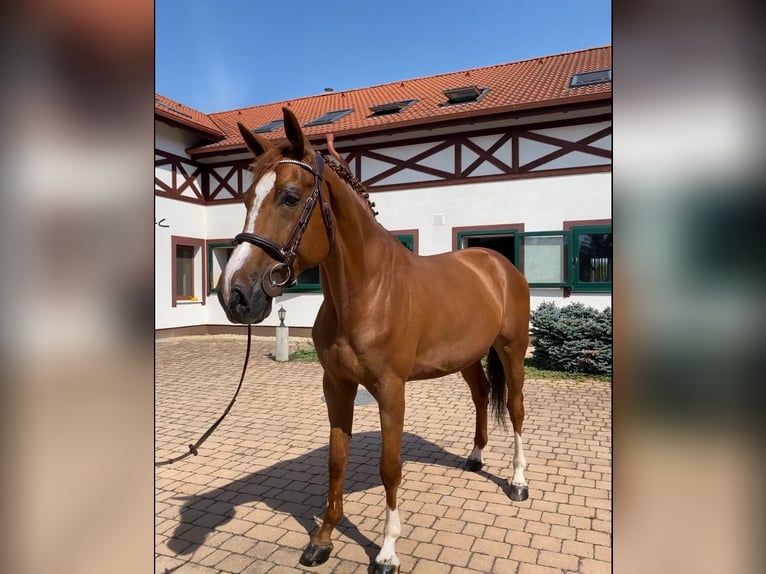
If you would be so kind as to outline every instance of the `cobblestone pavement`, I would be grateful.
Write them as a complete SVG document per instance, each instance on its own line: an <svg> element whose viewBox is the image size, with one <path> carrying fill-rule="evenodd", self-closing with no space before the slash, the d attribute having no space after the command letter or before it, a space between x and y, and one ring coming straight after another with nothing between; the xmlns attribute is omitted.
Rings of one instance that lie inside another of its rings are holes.
<svg viewBox="0 0 766 574"><path fill-rule="evenodd" d="M596 382L528 380L525 386L526 417L524 435L530 499L513 503L504 492L505 480L512 475L513 435L492 427L483 470L475 474L463 469L464 459L473 447L474 411L467 386L457 374L433 380L407 383L402 483L399 492L402 537L396 542L402 573L511 573L611 572L611 391L608 383ZM326 564L310 569L299 566L299 555L322 516L326 498L328 425L321 387L321 366L317 363L273 362L274 339L254 338L251 361L240 396L226 419L200 449L199 455L155 470L155 568L157 573L365 573L382 544L385 498L378 472L380 444L377 404L357 406L345 486L344 517L335 532L333 554ZM156 344L156 460L164 460L182 453L219 417L237 386L246 346L245 336L219 335L158 340Z"/></svg>

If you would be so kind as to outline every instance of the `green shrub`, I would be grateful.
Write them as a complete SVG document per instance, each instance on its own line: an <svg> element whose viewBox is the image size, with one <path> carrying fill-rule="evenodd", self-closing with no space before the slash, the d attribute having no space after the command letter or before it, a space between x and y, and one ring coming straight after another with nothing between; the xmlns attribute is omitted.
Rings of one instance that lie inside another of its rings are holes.
<svg viewBox="0 0 766 574"><path fill-rule="evenodd" d="M538 368L577 373L612 375L612 312L610 307L600 311L580 303L574 303L564 307L557 307L552 301L541 304L531 315L532 328L531 332L534 339L533 360Z"/></svg>

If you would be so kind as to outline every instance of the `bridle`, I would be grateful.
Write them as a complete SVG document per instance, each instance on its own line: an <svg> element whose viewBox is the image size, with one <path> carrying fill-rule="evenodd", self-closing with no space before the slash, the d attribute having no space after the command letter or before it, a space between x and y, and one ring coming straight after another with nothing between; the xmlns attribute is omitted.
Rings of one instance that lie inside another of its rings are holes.
<svg viewBox="0 0 766 574"><path fill-rule="evenodd" d="M320 201L322 205L322 214L331 250L332 244L333 228L330 207L321 191L325 159L316 151L316 169L301 161L287 159L281 160L276 164L295 164L310 172L315 178L314 187L292 232L283 247L266 238L245 232L238 234L234 239L234 243L248 242L262 249L278 262L269 271L265 272L261 279L264 291L274 298L282 293L282 289L295 284L296 280L292 264L316 203ZM251 325L247 324L247 347L241 375L236 391L223 413L203 435L193 444L188 444L188 452L170 459L155 463L155 468L176 463L192 455L197 455L200 447L220 424L233 406L242 386L248 365L251 348ZM374 203L369 202L368 196L361 183L346 170L340 169L336 163L331 163L330 167L352 186L367 201L374 214ZM278 276L282 273L286 274L284 279Z"/></svg>
<svg viewBox="0 0 766 574"><path fill-rule="evenodd" d="M276 297L282 294L283 289L295 285L297 278L292 267L299 246L318 200L322 204L321 211L330 246L332 245L333 228L330 207L322 192L322 184L325 161L323 157L319 152L315 152L316 169L301 161L289 159L280 160L276 164L294 164L310 172L315 178L313 190L306 200L303 210L287 241L281 246L266 238L247 232L240 233L234 237L234 243L248 242L260 248L278 262L262 275L261 281L264 292L271 297Z"/></svg>

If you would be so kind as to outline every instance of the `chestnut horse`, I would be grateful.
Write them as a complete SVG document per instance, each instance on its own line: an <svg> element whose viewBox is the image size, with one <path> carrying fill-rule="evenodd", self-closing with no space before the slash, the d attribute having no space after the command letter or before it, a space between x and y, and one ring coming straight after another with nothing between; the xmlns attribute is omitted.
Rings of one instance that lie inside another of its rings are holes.
<svg viewBox="0 0 766 574"><path fill-rule="evenodd" d="M313 326L312 337L324 372L323 385L330 425L328 501L322 523L301 556L301 564L311 566L326 562L332 549L331 533L343 515L343 488L356 393L360 383L378 402L382 437L380 473L386 494L386 513L383 544L373 566L376 573L396 572L400 563L394 547L402 528L396 504L402 469L400 457L405 406L405 381L438 377L459 371L468 383L476 411L474 446L465 466L475 471L482 467L482 449L487 445L487 405L503 425L506 408L514 428L514 451L510 498L524 501L528 495L522 444L524 359L528 343L529 288L522 274L503 256L489 249L473 248L430 256L415 256L378 223L361 185L339 166L314 151L292 112L284 107L284 128L289 141L280 148L239 124L244 141L255 157L253 183L246 193L246 222L218 284L218 297L230 321L245 324L259 323L271 313L273 299L305 269L319 265L324 299ZM480 361L488 352L487 376Z"/></svg>

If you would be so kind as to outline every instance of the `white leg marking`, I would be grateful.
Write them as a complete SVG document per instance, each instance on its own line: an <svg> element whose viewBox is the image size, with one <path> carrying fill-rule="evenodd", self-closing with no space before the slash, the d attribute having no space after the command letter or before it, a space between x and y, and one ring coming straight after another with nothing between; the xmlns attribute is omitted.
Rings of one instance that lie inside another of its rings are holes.
<svg viewBox="0 0 766 574"><path fill-rule="evenodd" d="M522 486L528 486L524 476L524 470L527 465L523 451L522 442L522 438L520 434L516 433L514 435L514 456L513 460L514 472L512 480L512 484Z"/></svg>
<svg viewBox="0 0 766 574"><path fill-rule="evenodd" d="M478 447L474 447L470 454L469 453L468 459L471 460L477 461L483 464L482 449Z"/></svg>
<svg viewBox="0 0 766 574"><path fill-rule="evenodd" d="M254 246L249 243L241 243L234 250L223 271L223 280L222 285L224 301L228 305L231 284L231 280L235 272L239 270L252 253ZM266 196L273 190L276 178L275 171L269 171L259 180L255 187L255 196L252 208L247 215L244 231L250 233L254 233L256 219L261 206Z"/></svg>
<svg viewBox="0 0 766 574"><path fill-rule="evenodd" d="M393 510L387 507L386 510L386 518L384 530L384 541L380 551L375 560L377 564L391 564L397 566L401 563L395 552L395 543L401 532L401 526L398 514L398 510Z"/></svg>

